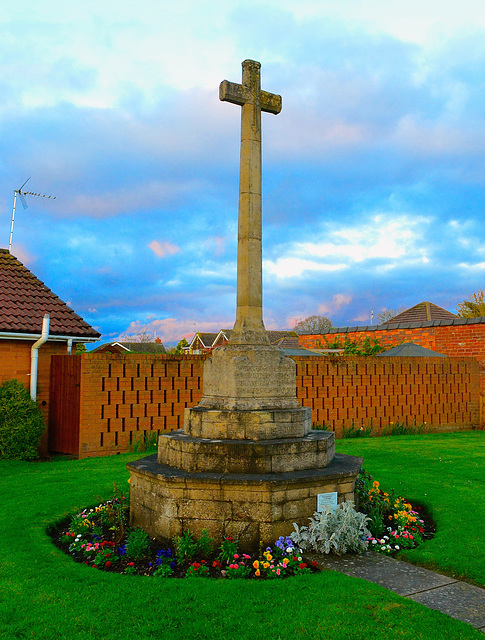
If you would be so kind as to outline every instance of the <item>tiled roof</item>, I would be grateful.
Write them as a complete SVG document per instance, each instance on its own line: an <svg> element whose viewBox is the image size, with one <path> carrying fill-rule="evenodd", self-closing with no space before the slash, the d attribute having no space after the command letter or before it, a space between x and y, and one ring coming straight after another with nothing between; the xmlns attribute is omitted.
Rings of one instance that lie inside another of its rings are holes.
<svg viewBox="0 0 485 640"><path fill-rule="evenodd" d="M143 354L167 354L164 345L160 342L134 342L116 341L118 342L105 343L98 346L90 351L92 353L96 352L99 353L108 352L126 354L130 353Z"/></svg>
<svg viewBox="0 0 485 640"><path fill-rule="evenodd" d="M66 336L76 338L99 338L100 334L71 309L42 282L5 249L0 249L0 333L41 334L43 317L45 313L50 313L50 323L49 334Z"/></svg>
<svg viewBox="0 0 485 640"><path fill-rule="evenodd" d="M423 322L439 320L447 320L459 318L458 316L430 302L421 302L413 307L395 316L385 323L387 325L403 322Z"/></svg>
<svg viewBox="0 0 485 640"><path fill-rule="evenodd" d="M324 335L388 330L425 328L436 326L479 324L485 323L485 317L469 318L462 318L430 302L422 302L394 317L385 323L377 325L369 325L338 327L331 327ZM313 335L323 335L319 332L315 331Z"/></svg>
<svg viewBox="0 0 485 640"><path fill-rule="evenodd" d="M196 335L198 336L200 340L204 347L208 348L211 347L218 334L216 333L206 332L202 333L198 332Z"/></svg>

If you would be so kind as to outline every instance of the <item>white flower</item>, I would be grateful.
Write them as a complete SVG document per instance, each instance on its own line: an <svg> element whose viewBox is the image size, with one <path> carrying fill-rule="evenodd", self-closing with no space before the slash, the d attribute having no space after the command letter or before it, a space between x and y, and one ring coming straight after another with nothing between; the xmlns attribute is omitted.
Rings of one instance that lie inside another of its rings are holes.
<svg viewBox="0 0 485 640"><path fill-rule="evenodd" d="M395 545L395 549L398 550L400 549L399 545Z"/></svg>
<svg viewBox="0 0 485 640"><path fill-rule="evenodd" d="M382 546L381 549L381 550L385 551L386 550L386 546Z"/></svg>
<svg viewBox="0 0 485 640"><path fill-rule="evenodd" d="M373 539L372 542L372 544L377 544L377 540Z"/></svg>

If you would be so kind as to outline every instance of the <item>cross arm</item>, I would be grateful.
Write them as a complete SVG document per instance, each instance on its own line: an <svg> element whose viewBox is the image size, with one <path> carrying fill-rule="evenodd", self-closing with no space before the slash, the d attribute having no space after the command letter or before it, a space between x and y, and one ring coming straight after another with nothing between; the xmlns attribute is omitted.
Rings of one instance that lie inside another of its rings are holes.
<svg viewBox="0 0 485 640"><path fill-rule="evenodd" d="M221 101L225 101L242 106L251 100L251 92L249 88L243 85L225 80L221 82L219 89L219 97ZM260 91L261 111L268 112L275 114L279 114L282 108L282 99L280 95L271 93L264 91Z"/></svg>
<svg viewBox="0 0 485 640"><path fill-rule="evenodd" d="M220 83L219 92L219 97L221 101L226 101L241 106L245 104L250 100L251 94L248 88L240 84L225 80Z"/></svg>

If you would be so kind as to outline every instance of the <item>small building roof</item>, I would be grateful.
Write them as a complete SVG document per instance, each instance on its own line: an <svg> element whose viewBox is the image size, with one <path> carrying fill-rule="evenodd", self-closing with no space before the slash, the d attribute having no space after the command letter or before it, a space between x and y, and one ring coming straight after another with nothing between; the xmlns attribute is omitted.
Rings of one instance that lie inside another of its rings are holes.
<svg viewBox="0 0 485 640"><path fill-rule="evenodd" d="M448 357L445 355L423 347L420 345L413 343L403 343L377 355L376 357L426 357Z"/></svg>
<svg viewBox="0 0 485 640"><path fill-rule="evenodd" d="M126 354L130 353L145 354L167 354L164 346L161 342L132 342L119 341L115 342L102 344L91 350L91 353L95 352L98 353L113 353Z"/></svg>
<svg viewBox="0 0 485 640"><path fill-rule="evenodd" d="M425 301L418 304L393 317L383 325L387 325L405 322L427 322L431 321L457 319L458 316L433 303Z"/></svg>
<svg viewBox="0 0 485 640"><path fill-rule="evenodd" d="M73 338L81 338L87 341L97 340L101 335L78 315L6 249L0 249L0 334L19 334L36 335L41 333L44 314L48 313L50 317L49 335Z"/></svg>

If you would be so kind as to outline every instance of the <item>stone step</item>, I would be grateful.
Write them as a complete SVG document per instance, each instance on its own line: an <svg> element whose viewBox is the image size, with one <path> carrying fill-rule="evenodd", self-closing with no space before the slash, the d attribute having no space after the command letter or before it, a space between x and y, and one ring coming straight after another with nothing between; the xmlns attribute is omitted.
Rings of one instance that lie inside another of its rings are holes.
<svg viewBox="0 0 485 640"><path fill-rule="evenodd" d="M326 468L335 456L334 433L326 431L312 431L303 437L297 438L283 438L268 440L237 440L200 438L187 435L182 429L160 436L157 462L188 471L197 472L260 474L287 472Z"/></svg>

